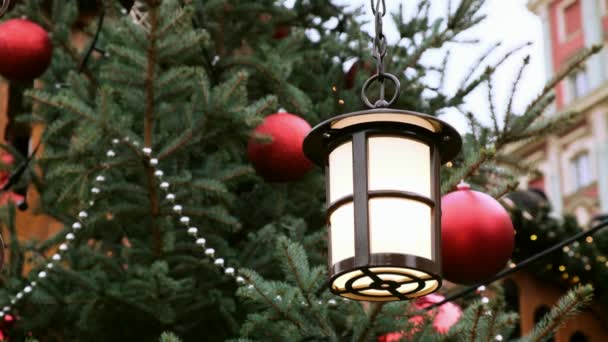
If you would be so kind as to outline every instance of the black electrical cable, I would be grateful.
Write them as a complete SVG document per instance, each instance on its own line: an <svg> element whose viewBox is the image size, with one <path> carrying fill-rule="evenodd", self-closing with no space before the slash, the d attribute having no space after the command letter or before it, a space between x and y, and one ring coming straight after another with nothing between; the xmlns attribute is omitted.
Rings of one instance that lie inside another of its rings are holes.
<svg viewBox="0 0 608 342"><path fill-rule="evenodd" d="M97 50L96 45L102 28L105 15L105 13L103 9L100 12L97 23L97 26L95 34L78 68L78 72L82 72L84 69L89 59L93 52L93 51Z"/></svg>
<svg viewBox="0 0 608 342"><path fill-rule="evenodd" d="M8 180L6 184L1 188L0 187L0 192L8 191L8 190L20 180L23 174L27 168L29 164L35 155L40 146L41 142L40 140L32 152L28 157L23 164L22 164L10 175Z"/></svg>
<svg viewBox="0 0 608 342"><path fill-rule="evenodd" d="M556 251L561 249L565 246L570 244L578 240L592 235L601 229L608 226L608 219L602 217L602 221L589 229L590 230L583 231L567 239L524 260L516 265L515 267L506 269L498 273L494 276L482 282L475 284L447 297L443 300L422 309L419 311L427 311L438 307L449 302L460 298L476 290L479 286L486 285L514 273L524 268L530 264Z"/></svg>

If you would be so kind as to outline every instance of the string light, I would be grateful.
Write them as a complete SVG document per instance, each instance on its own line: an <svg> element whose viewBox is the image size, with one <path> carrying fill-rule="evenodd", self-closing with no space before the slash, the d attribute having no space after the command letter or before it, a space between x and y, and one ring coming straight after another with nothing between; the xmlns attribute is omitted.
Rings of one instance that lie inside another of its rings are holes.
<svg viewBox="0 0 608 342"><path fill-rule="evenodd" d="M337 88L334 84L332 87L332 91L335 92L337 92Z"/></svg>
<svg viewBox="0 0 608 342"><path fill-rule="evenodd" d="M584 268L586 271L590 271L592 268L593 267L589 264L586 264L584 267Z"/></svg>
<svg viewBox="0 0 608 342"><path fill-rule="evenodd" d="M48 271L43 270L38 272L36 276L34 276L35 280L28 283L10 300L10 304L3 307L0 311L0 318L12 311L14 306L29 295L37 285L39 281L46 279L50 271L63 259L61 255L70 249L70 245L75 241L77 234L84 226L84 221L89 217L89 213L85 209L78 212L78 220L71 225L71 230L65 235L64 240L58 247L58 252L51 257L45 267ZM204 248L204 254L208 257L212 259L214 265L222 269L224 274L234 279L238 285L243 285L248 284L248 288L253 288L253 284L249 284L244 277L237 275L236 268L227 266L223 258L216 257L214 248L206 248L206 240L197 235L198 229L194 227L188 227L188 233L196 238L195 242L199 247ZM153 167L155 176L159 178L163 177L163 171L154 168L158 163L158 158L149 158L153 151L149 148L145 148L141 151L150 159L148 164ZM183 207L177 203L173 208L174 213L178 214L181 223L187 226L191 219L180 215ZM93 186L90 190L91 196L98 196L103 190L98 186ZM107 179L102 175L97 175L94 180L96 183L103 183ZM106 158L114 158L117 153L113 150L106 150ZM164 190L168 190L170 184L164 181L159 187ZM337 303L333 298L327 301L328 306L335 306ZM175 194L168 193L166 198L172 202L175 198ZM95 203L94 199L84 203L87 203L89 207L93 207ZM112 144L117 145L121 142L117 139L112 139ZM126 136L123 141L128 142L130 139ZM277 296L278 300L281 300L281 296ZM108 255L113 254L109 250Z"/></svg>
<svg viewBox="0 0 608 342"><path fill-rule="evenodd" d="M564 253L566 253L570 251L570 248L568 246L564 246L562 250L563 250Z"/></svg>
<svg viewBox="0 0 608 342"><path fill-rule="evenodd" d="M345 103L346 102L342 99L339 99L338 103L341 105L344 105Z"/></svg>
<svg viewBox="0 0 608 342"><path fill-rule="evenodd" d="M563 265L560 265L558 268L558 269L560 272L564 272L566 269L567 268Z"/></svg>
<svg viewBox="0 0 608 342"><path fill-rule="evenodd" d="M538 237L536 234L532 234L530 237L530 240L535 241L539 238Z"/></svg>
<svg viewBox="0 0 608 342"><path fill-rule="evenodd" d="M563 273L562 276L563 279L568 279L569 275L568 273Z"/></svg>
<svg viewBox="0 0 608 342"><path fill-rule="evenodd" d="M451 168L453 167L453 163L450 161L445 164L445 165L447 168Z"/></svg>
<svg viewBox="0 0 608 342"><path fill-rule="evenodd" d="M586 242L590 244L593 243L593 237L591 236L589 236L585 238Z"/></svg>
<svg viewBox="0 0 608 342"><path fill-rule="evenodd" d="M574 283L578 283L580 280L581 279L577 276L575 276L572 278L572 282Z"/></svg>

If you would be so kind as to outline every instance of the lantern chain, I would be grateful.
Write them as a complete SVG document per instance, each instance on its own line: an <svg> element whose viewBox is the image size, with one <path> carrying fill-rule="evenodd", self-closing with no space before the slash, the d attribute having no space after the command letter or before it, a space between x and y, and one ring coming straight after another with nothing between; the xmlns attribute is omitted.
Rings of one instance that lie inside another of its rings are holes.
<svg viewBox="0 0 608 342"><path fill-rule="evenodd" d="M384 59L387 53L387 43L386 38L383 32L383 18L387 11L385 0L370 0L371 4L372 12L375 18L375 35L373 39L373 48L372 55L376 62L376 73L366 81L362 89L361 97L364 103L371 108L383 108L388 107L396 101L399 95L400 89L400 81L393 75L384 71ZM376 81L379 81L380 91L379 98L373 105L370 101L367 95L368 88ZM385 97L386 87L385 80L387 79L394 83L395 87L395 92L392 98L388 102Z"/></svg>
<svg viewBox="0 0 608 342"><path fill-rule="evenodd" d="M11 2L11 0L2 0L2 1L0 5L0 17L5 16L3 15L7 12Z"/></svg>

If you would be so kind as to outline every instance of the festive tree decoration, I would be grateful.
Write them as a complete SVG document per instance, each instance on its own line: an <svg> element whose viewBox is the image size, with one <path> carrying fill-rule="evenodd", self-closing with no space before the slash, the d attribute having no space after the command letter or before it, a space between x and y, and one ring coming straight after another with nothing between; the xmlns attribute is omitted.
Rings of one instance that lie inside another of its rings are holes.
<svg viewBox="0 0 608 342"><path fill-rule="evenodd" d="M428 315L434 316L433 322L433 326L436 331L442 334L447 333L452 326L457 323L462 315L462 310L458 305L451 303L446 303L434 311L428 312ZM416 299L413 305L414 309L417 310L423 309L435 303L443 301L446 298L438 294L432 294ZM416 331L412 331L408 332L394 332L383 335L378 338L378 342L396 342L413 335ZM421 325L424 321L424 317L418 315L409 319L410 322L416 325Z"/></svg>
<svg viewBox="0 0 608 342"><path fill-rule="evenodd" d="M461 183L457 190L442 197L442 252L443 274L446 279L453 282L468 284L482 281L497 273L504 267L511 256L514 248L514 229L509 215L499 202L490 196L480 192L472 190L467 184Z"/></svg>
<svg viewBox="0 0 608 342"><path fill-rule="evenodd" d="M256 171L266 180L270 182L286 182L299 180L311 169L312 165L310 161L303 155L302 145L304 138L311 129L311 126L304 120L296 115L284 112L280 112L267 116L263 123L256 127L248 145L248 156ZM263 141L266 137L270 137L272 141Z"/></svg>
<svg viewBox="0 0 608 342"><path fill-rule="evenodd" d="M0 341L9 341L9 335L8 331L13 327L16 322L16 320L14 316L10 314L6 314L1 318L0 319Z"/></svg>
<svg viewBox="0 0 608 342"><path fill-rule="evenodd" d="M48 34L42 27L35 23L25 19L12 19L0 24L0 75L11 80L19 80L17 81L30 80L39 77L48 67L51 61L52 55L52 44Z"/></svg>
<svg viewBox="0 0 608 342"><path fill-rule="evenodd" d="M291 32L291 27L285 24L281 24L274 27L273 39L278 40L284 39L285 38L289 36Z"/></svg>

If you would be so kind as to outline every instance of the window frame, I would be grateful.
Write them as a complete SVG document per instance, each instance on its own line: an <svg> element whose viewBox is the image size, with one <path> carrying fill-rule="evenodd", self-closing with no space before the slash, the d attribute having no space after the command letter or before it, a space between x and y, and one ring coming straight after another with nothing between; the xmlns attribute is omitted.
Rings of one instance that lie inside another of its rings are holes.
<svg viewBox="0 0 608 342"><path fill-rule="evenodd" d="M593 178L591 160L591 156L588 150L583 150L574 154L569 160L569 165L571 173L573 189L573 192L577 192L593 183L594 179ZM583 156L584 158L584 163L581 163Z"/></svg>
<svg viewBox="0 0 608 342"><path fill-rule="evenodd" d="M572 5L581 0L562 0L557 6L557 19L558 39L560 43L567 42L571 40L581 32L583 28L582 7L582 3L578 5L581 6L581 27L575 31L569 34L566 33L566 17L565 13L567 8Z"/></svg>

